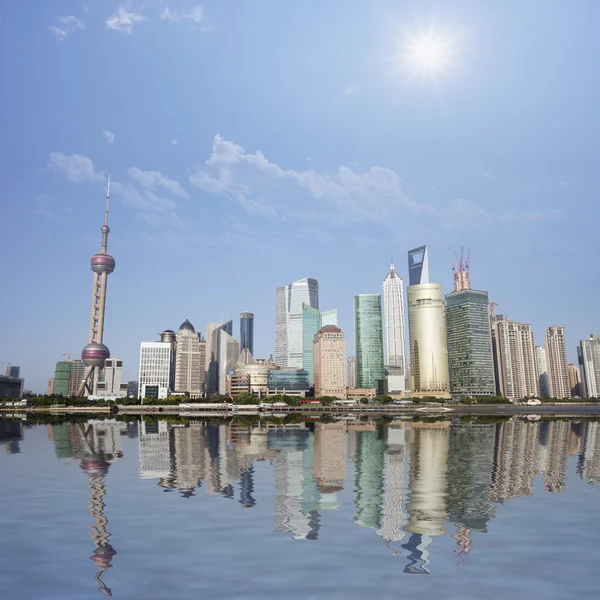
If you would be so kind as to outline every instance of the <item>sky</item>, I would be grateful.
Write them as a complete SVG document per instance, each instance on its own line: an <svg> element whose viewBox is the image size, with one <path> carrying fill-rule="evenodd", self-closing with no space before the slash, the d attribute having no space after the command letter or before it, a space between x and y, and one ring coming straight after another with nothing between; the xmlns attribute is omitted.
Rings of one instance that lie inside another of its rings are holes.
<svg viewBox="0 0 600 600"><path fill-rule="evenodd" d="M599 330L598 176L600 73L598 69L600 3L593 1L424 2L331 0L324 2L149 0L144 2L101 0L19 0L0 8L2 222L2 292L0 296L0 361L20 365L27 388L42 393L57 361L69 352L75 358L87 342L92 285L89 259L100 247L107 174L112 176L109 249L117 264L109 278L104 340L115 357L124 358L126 379L137 379L139 344L188 319L203 332L208 322L233 319L237 335L240 311L255 312L255 356L266 357L274 350L275 292L277 287L308 276L319 280L321 310L337 308L349 355L354 345L352 299L357 293L380 293L392 257L399 273L407 280L407 250L427 243L432 281L451 292L453 252L470 249L472 288L485 290L509 318L531 323L539 345L548 325L565 325L569 359L575 362L577 341ZM416 69L411 43L430 36L443 46L443 63L434 70Z"/></svg>

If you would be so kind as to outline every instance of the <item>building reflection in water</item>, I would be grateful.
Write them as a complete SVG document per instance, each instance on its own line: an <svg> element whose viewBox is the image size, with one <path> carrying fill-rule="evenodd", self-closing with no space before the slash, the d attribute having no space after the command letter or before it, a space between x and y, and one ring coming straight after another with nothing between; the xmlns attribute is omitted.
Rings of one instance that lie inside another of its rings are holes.
<svg viewBox="0 0 600 600"><path fill-rule="evenodd" d="M318 540L326 512L344 507L341 500L347 476L354 475L353 505L355 525L375 532L394 555L403 557L405 573L429 574L435 538L444 535L451 525L457 568L466 569L478 535L486 533L502 505L516 498L532 495L536 477L542 477L545 491L553 493L565 491L570 455L580 477L589 484L600 484L600 423L596 421L533 421L513 417L501 423L483 424L445 421L433 422L396 421L380 426L371 421L346 420L290 424L189 421L182 425L146 419L136 423L98 422L46 426L58 459L78 458L89 479L94 551L92 559L98 568L96 578L104 594L111 595L101 579L116 552L111 545L104 512L105 478L111 463L122 458L121 438L139 436L140 477L157 480L158 487L189 499L203 489L205 493L234 500L244 509L256 506L256 463L272 464L274 475L274 529L298 539ZM20 442L24 428L18 426L0 431L4 443Z"/></svg>

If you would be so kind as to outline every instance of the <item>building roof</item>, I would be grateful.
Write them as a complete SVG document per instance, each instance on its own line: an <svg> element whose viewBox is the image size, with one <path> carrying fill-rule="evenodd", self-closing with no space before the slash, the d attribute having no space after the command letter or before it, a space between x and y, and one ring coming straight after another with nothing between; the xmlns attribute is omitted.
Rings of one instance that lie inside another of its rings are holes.
<svg viewBox="0 0 600 600"><path fill-rule="evenodd" d="M195 332L194 326L192 325L188 319L187 319L179 326L179 331L185 330L189 330L190 331Z"/></svg>
<svg viewBox="0 0 600 600"><path fill-rule="evenodd" d="M241 353L236 364L251 365L257 364L256 361L251 353L248 348L244 348L244 349Z"/></svg>
<svg viewBox="0 0 600 600"><path fill-rule="evenodd" d="M341 329L334 325L324 325L319 331L319 333L341 333Z"/></svg>

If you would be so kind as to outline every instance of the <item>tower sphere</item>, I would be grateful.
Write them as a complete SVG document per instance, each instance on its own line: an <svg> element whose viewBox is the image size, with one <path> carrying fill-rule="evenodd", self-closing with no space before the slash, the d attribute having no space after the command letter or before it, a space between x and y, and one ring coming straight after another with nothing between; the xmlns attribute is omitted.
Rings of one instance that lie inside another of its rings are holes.
<svg viewBox="0 0 600 600"><path fill-rule="evenodd" d="M103 367L106 359L110 358L110 352L107 346L101 343L91 342L82 349L81 359L85 366L99 367Z"/></svg>
<svg viewBox="0 0 600 600"><path fill-rule="evenodd" d="M110 254L101 252L96 254L91 258L90 265L92 270L96 273L101 273L105 272L109 274L113 272L115 268L115 260Z"/></svg>
<svg viewBox="0 0 600 600"><path fill-rule="evenodd" d="M101 228L101 233L106 233L107 235L110 231L110 228L108 224L104 224Z"/></svg>

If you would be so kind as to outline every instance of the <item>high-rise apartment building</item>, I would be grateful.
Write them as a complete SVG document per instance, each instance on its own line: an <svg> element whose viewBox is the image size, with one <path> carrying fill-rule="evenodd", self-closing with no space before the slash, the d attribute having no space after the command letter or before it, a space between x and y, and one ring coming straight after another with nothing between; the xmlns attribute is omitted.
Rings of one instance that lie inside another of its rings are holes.
<svg viewBox="0 0 600 600"><path fill-rule="evenodd" d="M577 366L573 364L568 365L569 378L571 391L571 395L574 399L576 397L581 398L582 396L581 374L580 370Z"/></svg>
<svg viewBox="0 0 600 600"><path fill-rule="evenodd" d="M242 351L247 348L250 352L250 355L254 353L253 339L254 335L254 314L249 312L243 312L240 316L240 350Z"/></svg>
<svg viewBox="0 0 600 600"><path fill-rule="evenodd" d="M122 382L123 360L119 358L112 357L105 360L104 368L102 374L102 379L97 383L96 390L96 395L102 397L123 397L127 395L128 387L127 382Z"/></svg>
<svg viewBox="0 0 600 600"><path fill-rule="evenodd" d="M356 359L356 387L361 388L377 388L384 377L383 341L381 296L377 294L358 294L354 298L355 355Z"/></svg>
<svg viewBox="0 0 600 600"><path fill-rule="evenodd" d="M537 369L538 369L538 378L541 397L549 397L548 377L548 373L545 348L542 346L536 346L535 348Z"/></svg>
<svg viewBox="0 0 600 600"><path fill-rule="evenodd" d="M565 335L565 328L561 326L551 326L546 329L545 343L546 359L548 371L549 395L552 398L570 398L571 396Z"/></svg>
<svg viewBox="0 0 600 600"><path fill-rule="evenodd" d="M406 379L406 344L404 298L404 286L403 279L398 275L392 262L389 272L384 279L383 284L384 316L385 350L385 362L386 368L397 380L400 384L400 389L395 391L404 391Z"/></svg>
<svg viewBox="0 0 600 600"><path fill-rule="evenodd" d="M208 373L208 385L207 394L212 395L218 394L225 395L227 392L227 381L230 373L234 368L237 361L240 355L240 347L239 342L232 337L232 321L228 321L213 331L211 336L210 345L210 352L211 356Z"/></svg>
<svg viewBox="0 0 600 600"><path fill-rule="evenodd" d="M581 369L583 393L581 397L592 398L596 398L600 397L600 333L592 334L589 339L581 340L578 349L578 361Z"/></svg>
<svg viewBox="0 0 600 600"><path fill-rule="evenodd" d="M81 360L68 360L66 361L60 361L56 363L54 378L53 394L68 397L78 396L77 395L85 375L85 366Z"/></svg>
<svg viewBox="0 0 600 600"><path fill-rule="evenodd" d="M349 388L356 388L356 356L349 356L347 363L347 382Z"/></svg>
<svg viewBox="0 0 600 600"><path fill-rule="evenodd" d="M139 388L139 394L142 399L147 397L162 398L168 397L171 391L170 387L171 383L172 356L173 348L171 343L165 342L142 342L140 347Z"/></svg>
<svg viewBox="0 0 600 600"><path fill-rule="evenodd" d="M448 354L446 338L446 325L444 304L441 285L430 283L427 245L408 251L409 277L410 285L407 290L410 349L411 383L411 392L416 395L445 395L449 393Z"/></svg>
<svg viewBox="0 0 600 600"><path fill-rule="evenodd" d="M191 398L195 398L202 397L204 392L205 374L206 348L205 340L199 337L190 321L186 319L181 325L176 337L175 380L174 391L189 393Z"/></svg>
<svg viewBox="0 0 600 600"><path fill-rule="evenodd" d="M346 356L344 335L340 329L334 325L324 325L314 337L314 350L313 354L314 366L314 379L315 397L331 396L342 399L346 398Z"/></svg>
<svg viewBox="0 0 600 600"><path fill-rule="evenodd" d="M493 334L495 346L495 358L497 362L496 368L498 373L499 393L513 402L529 397L539 396L539 384L534 337L530 324L520 323L503 319L502 315L498 315L492 320Z"/></svg>
<svg viewBox="0 0 600 600"><path fill-rule="evenodd" d="M495 395L494 371L488 309L489 301L487 292L467 289L446 294L446 321L450 390L452 394L475 396Z"/></svg>
<svg viewBox="0 0 600 600"><path fill-rule="evenodd" d="M303 303L315 309L319 309L318 296L318 281L311 278L305 278L288 285L277 288L276 301L275 363L282 367L303 368L303 332L302 327Z"/></svg>
<svg viewBox="0 0 600 600"><path fill-rule="evenodd" d="M302 309L303 354L303 361L302 368L309 373L309 381L312 387L314 383L313 358L313 346L315 336L322 327L326 325L330 325L337 326L338 317L337 314L337 309L322 312L303 302Z"/></svg>

